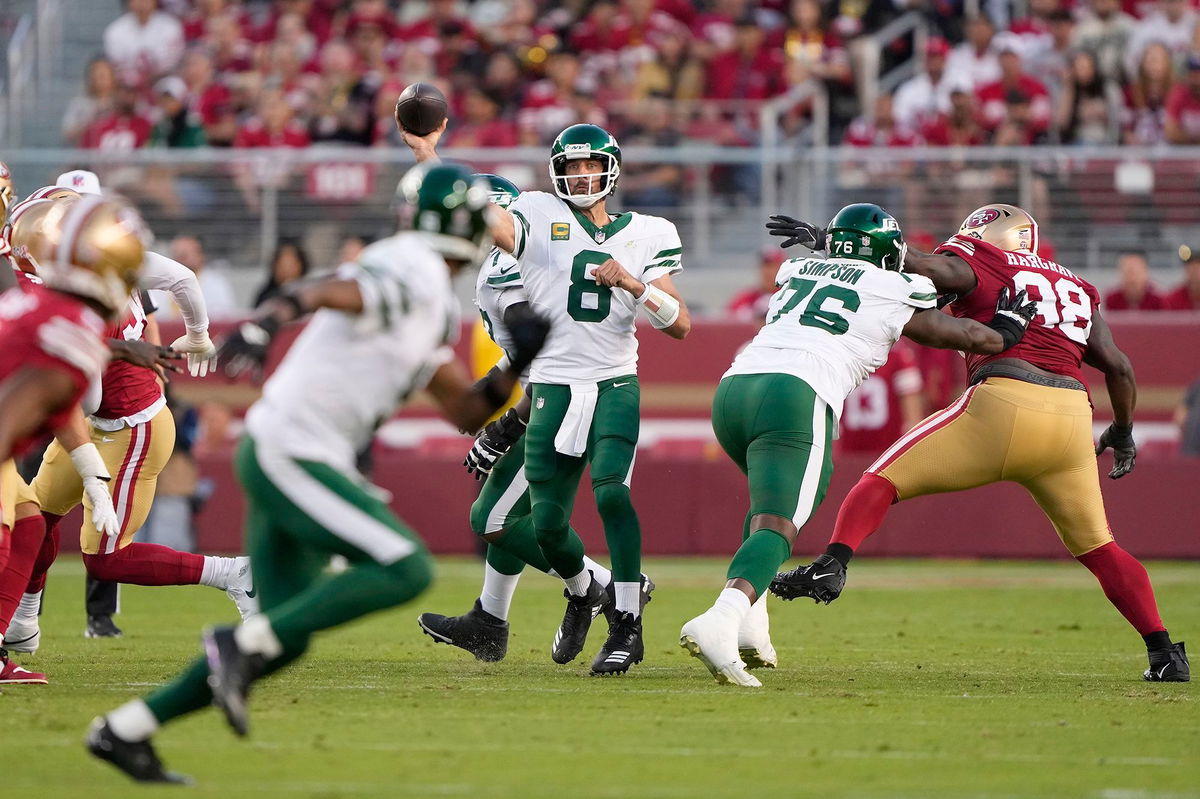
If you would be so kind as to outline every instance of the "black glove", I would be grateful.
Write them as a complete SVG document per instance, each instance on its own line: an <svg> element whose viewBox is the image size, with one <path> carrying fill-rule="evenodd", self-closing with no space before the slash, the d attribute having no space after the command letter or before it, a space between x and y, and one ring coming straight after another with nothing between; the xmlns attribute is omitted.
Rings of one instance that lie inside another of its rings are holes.
<svg viewBox="0 0 1200 799"><path fill-rule="evenodd" d="M1036 303L1027 299L1025 290L1019 291L1010 297L1010 290L1006 287L1001 290L997 303L995 315L986 325L1002 335L1005 350L1015 346L1022 338L1037 312Z"/></svg>
<svg viewBox="0 0 1200 799"><path fill-rule="evenodd" d="M1114 422L1102 433L1095 451L1098 456L1111 446L1114 456L1114 465L1108 476L1112 479L1119 479L1133 470L1136 456L1136 447L1132 434L1132 425L1124 426L1119 425Z"/></svg>
<svg viewBox="0 0 1200 799"><path fill-rule="evenodd" d="M511 408L498 419L485 427L476 439L472 448L468 453L463 464L469 473L474 474L479 481L489 474L497 461L510 450L525 432L526 422L520 419L515 410Z"/></svg>
<svg viewBox="0 0 1200 799"><path fill-rule="evenodd" d="M513 341L512 352L508 353L512 370L518 374L523 373L541 349L550 329L550 322L534 313L527 303L520 303L510 307L505 313L504 320Z"/></svg>
<svg viewBox="0 0 1200 799"><path fill-rule="evenodd" d="M216 355L220 369L226 377L236 379L249 371L256 380L261 378L270 343L281 324L269 317L258 321L249 320L242 323L218 343Z"/></svg>
<svg viewBox="0 0 1200 799"><path fill-rule="evenodd" d="M826 231L821 227L784 215L772 215L766 226L771 236L785 237L785 241L780 246L785 249L798 244L815 251L824 251L826 247Z"/></svg>

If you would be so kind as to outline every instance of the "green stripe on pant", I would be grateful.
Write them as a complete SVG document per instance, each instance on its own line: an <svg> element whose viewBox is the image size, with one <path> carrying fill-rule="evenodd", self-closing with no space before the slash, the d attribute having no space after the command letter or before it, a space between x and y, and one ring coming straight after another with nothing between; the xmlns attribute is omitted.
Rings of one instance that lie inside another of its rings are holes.
<svg viewBox="0 0 1200 799"><path fill-rule="evenodd" d="M831 444L835 421L832 410L803 380L790 375L773 373L725 377L720 384L713 400L713 426L718 442L747 477L750 493L749 519L759 513L788 518L800 530L823 500L832 474ZM745 578L761 596L780 565L790 556L790 542L772 529L751 530L748 522L743 532L744 541L730 565L728 579Z"/></svg>
<svg viewBox="0 0 1200 799"><path fill-rule="evenodd" d="M553 569L566 579L583 571L583 545L569 533L568 524L585 463L590 466L592 485L611 556L614 581L635 583L640 579L641 529L628 492L640 426L640 389L636 375L626 375L597 383L598 393L584 457L572 457L556 452L554 441L570 406L571 392L570 386L539 383L532 384L533 409L526 435L526 476L529 482L533 520L542 549Z"/></svg>

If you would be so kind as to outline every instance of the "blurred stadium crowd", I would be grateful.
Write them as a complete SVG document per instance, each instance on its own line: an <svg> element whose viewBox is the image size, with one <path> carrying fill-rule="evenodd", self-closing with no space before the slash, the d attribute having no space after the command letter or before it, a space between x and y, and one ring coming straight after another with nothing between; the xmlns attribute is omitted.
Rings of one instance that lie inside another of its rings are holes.
<svg viewBox="0 0 1200 799"><path fill-rule="evenodd" d="M434 81L449 95L454 123L446 144L468 146L546 145L564 125L581 120L607 125L626 143L670 146L689 139L731 145L756 143L755 116L745 111L812 78L822 85L830 100L830 141L859 145L1191 144L1200 142L1200 53L1194 0L1028 0L983 0L971 16L959 0L473 0L126 0L126 13L112 23L61 126L64 144L119 150L147 146L300 147L323 142L367 146L396 145L391 104L402 89L414 81ZM886 24L911 9L923 13L933 34L916 53L911 35L883 42L882 68L917 58L917 74L889 94L867 90L878 75L864 75L863 42ZM802 102L791 113L799 125L810 109Z"/></svg>

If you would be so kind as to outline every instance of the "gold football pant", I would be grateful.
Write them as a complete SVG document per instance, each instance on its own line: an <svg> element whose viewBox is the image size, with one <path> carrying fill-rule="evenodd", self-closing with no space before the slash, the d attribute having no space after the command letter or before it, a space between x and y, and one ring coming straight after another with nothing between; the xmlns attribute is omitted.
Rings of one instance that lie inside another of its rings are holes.
<svg viewBox="0 0 1200 799"><path fill-rule="evenodd" d="M83 554L107 554L127 546L145 521L153 501L158 476L172 453L175 439L175 424L170 410L165 407L148 422L112 432L92 429L91 436L111 476L109 487L121 526L119 537L113 537L100 533L92 522L90 503L85 501L84 521L79 536ZM75 469L67 452L55 440L48 448L32 487L44 512L63 517L84 499L81 479Z"/></svg>
<svg viewBox="0 0 1200 799"><path fill-rule="evenodd" d="M1104 509L1092 436L1092 411L1085 391L1051 388L1008 378L990 378L972 387L947 408L932 415L899 439L866 472L886 478L895 488L899 499L972 488L1000 481L1013 481L1027 488L1049 519L1068 550L1077 557L1113 540Z"/></svg>
<svg viewBox="0 0 1200 799"><path fill-rule="evenodd" d="M17 506L27 503L37 503L36 495L33 490L20 475L12 458L0 465L0 508L2 508L2 523L11 530L16 519Z"/></svg>

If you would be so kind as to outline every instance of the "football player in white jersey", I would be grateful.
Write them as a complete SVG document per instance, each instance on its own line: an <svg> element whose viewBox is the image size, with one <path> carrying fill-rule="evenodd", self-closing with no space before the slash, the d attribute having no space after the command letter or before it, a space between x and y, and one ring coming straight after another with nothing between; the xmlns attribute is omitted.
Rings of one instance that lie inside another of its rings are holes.
<svg viewBox="0 0 1200 799"><path fill-rule="evenodd" d="M512 254L517 264L504 276L521 282L534 310L552 321L550 336L530 371L532 411L525 437L525 474L530 486L531 511L539 542L549 564L566 581L567 610L553 642L552 657L558 663L571 662L583 648L590 624L605 603L605 592L584 565L582 546L568 524L583 466L590 466L593 489L612 559L615 605L607 639L591 666L593 675L622 674L644 657L641 613L647 586L640 572L641 532L629 489L640 424L635 319L640 306L656 329L681 340L690 331L690 316L671 279L682 267L682 246L674 224L664 219L632 212L609 214L606 201L617 185L621 166L621 150L611 134L595 125L577 123L560 132L552 147L549 167L554 193L527 191L506 210L494 205L490 226L498 248ZM437 159L436 146L444 125L426 136L403 135L418 161Z"/></svg>
<svg viewBox="0 0 1200 799"><path fill-rule="evenodd" d="M417 620L422 630L436 641L462 648L484 661L501 661L506 654L509 629L508 614L520 575L527 564L545 573L555 574L539 546L531 515L528 485L524 473L525 456L523 436L532 410L528 392L520 401L482 431L463 463L471 474L486 481L470 511L471 530L488 542L483 585L473 608L461 616L448 616L430 612L422 613ZM512 351L515 343L504 318L528 300L511 255L496 248L485 260L476 281L476 302L488 335L505 353ZM611 570L585 556L585 566L606 591L607 597L601 611L611 618L615 600ZM505 209L521 194L515 185L500 176L483 174L493 189L491 201ZM642 600L647 602L654 584L647 579ZM527 373L521 380L527 386Z"/></svg>
<svg viewBox="0 0 1200 799"><path fill-rule="evenodd" d="M859 203L840 209L828 226L829 258L798 258L782 264L763 328L737 357L721 381L713 400L713 426L718 442L748 478L750 499L741 545L730 564L724 589L709 610L684 624L680 644L704 663L719 682L754 688L762 685L746 668L776 666L777 658L769 637L765 592L780 565L789 557L795 537L824 498L832 470L831 442L846 395L883 363L901 334L923 345L998 354L1020 340L1037 310L1021 291L1011 299L1003 294L989 324L951 317L936 310L937 293L930 279L902 272L906 248L897 221L878 205Z"/></svg>
<svg viewBox="0 0 1200 799"><path fill-rule="evenodd" d="M227 374L261 368L273 333L290 321L314 314L250 411L237 457L238 476L247 494L248 542L262 612L236 627L211 628L204 633L204 655L174 681L144 698L127 703L94 723L88 738L89 751L140 781L180 782L180 777L165 771L149 740L161 724L214 703L237 733L247 733L249 685L303 655L314 633L402 603L421 593L431 582L431 560L421 540L389 510L383 490L371 485L355 468L356 456L402 400L425 387L451 423L474 432L507 400L521 371L529 364L544 340L548 323L530 314L509 324L516 342L509 367L474 385L450 348L459 331L459 311L451 277L478 264L491 245L486 223L487 187L462 166L433 165L414 168L399 184L407 230L365 248L357 261L329 277L300 282L273 300L222 345L219 352ZM352 567L334 577L321 576L332 553L347 557Z"/></svg>
<svg viewBox="0 0 1200 799"><path fill-rule="evenodd" d="M491 227L498 248L512 254L517 264L505 276L522 283L534 310L552 320L551 332L530 373L532 411L525 437L525 474L530 486L531 511L539 543L551 567L566 580L567 609L553 643L552 659L567 664L583 649L591 622L605 602L605 592L584 565L582 546L568 524L582 470L587 464L611 556L616 605L606 642L592 663L592 674L622 674L644 657L641 611L645 589L640 570L641 530L629 490L640 422L635 319L640 306L656 328L680 340L690 331L690 316L671 279L682 267L682 246L674 224L664 219L631 212L609 214L606 201L617 185L621 166L621 150L611 134L595 125L577 123L560 132L552 147L549 167L554 193L527 191L507 209L494 208ZM434 158L439 130L424 138L404 137L418 159Z"/></svg>

